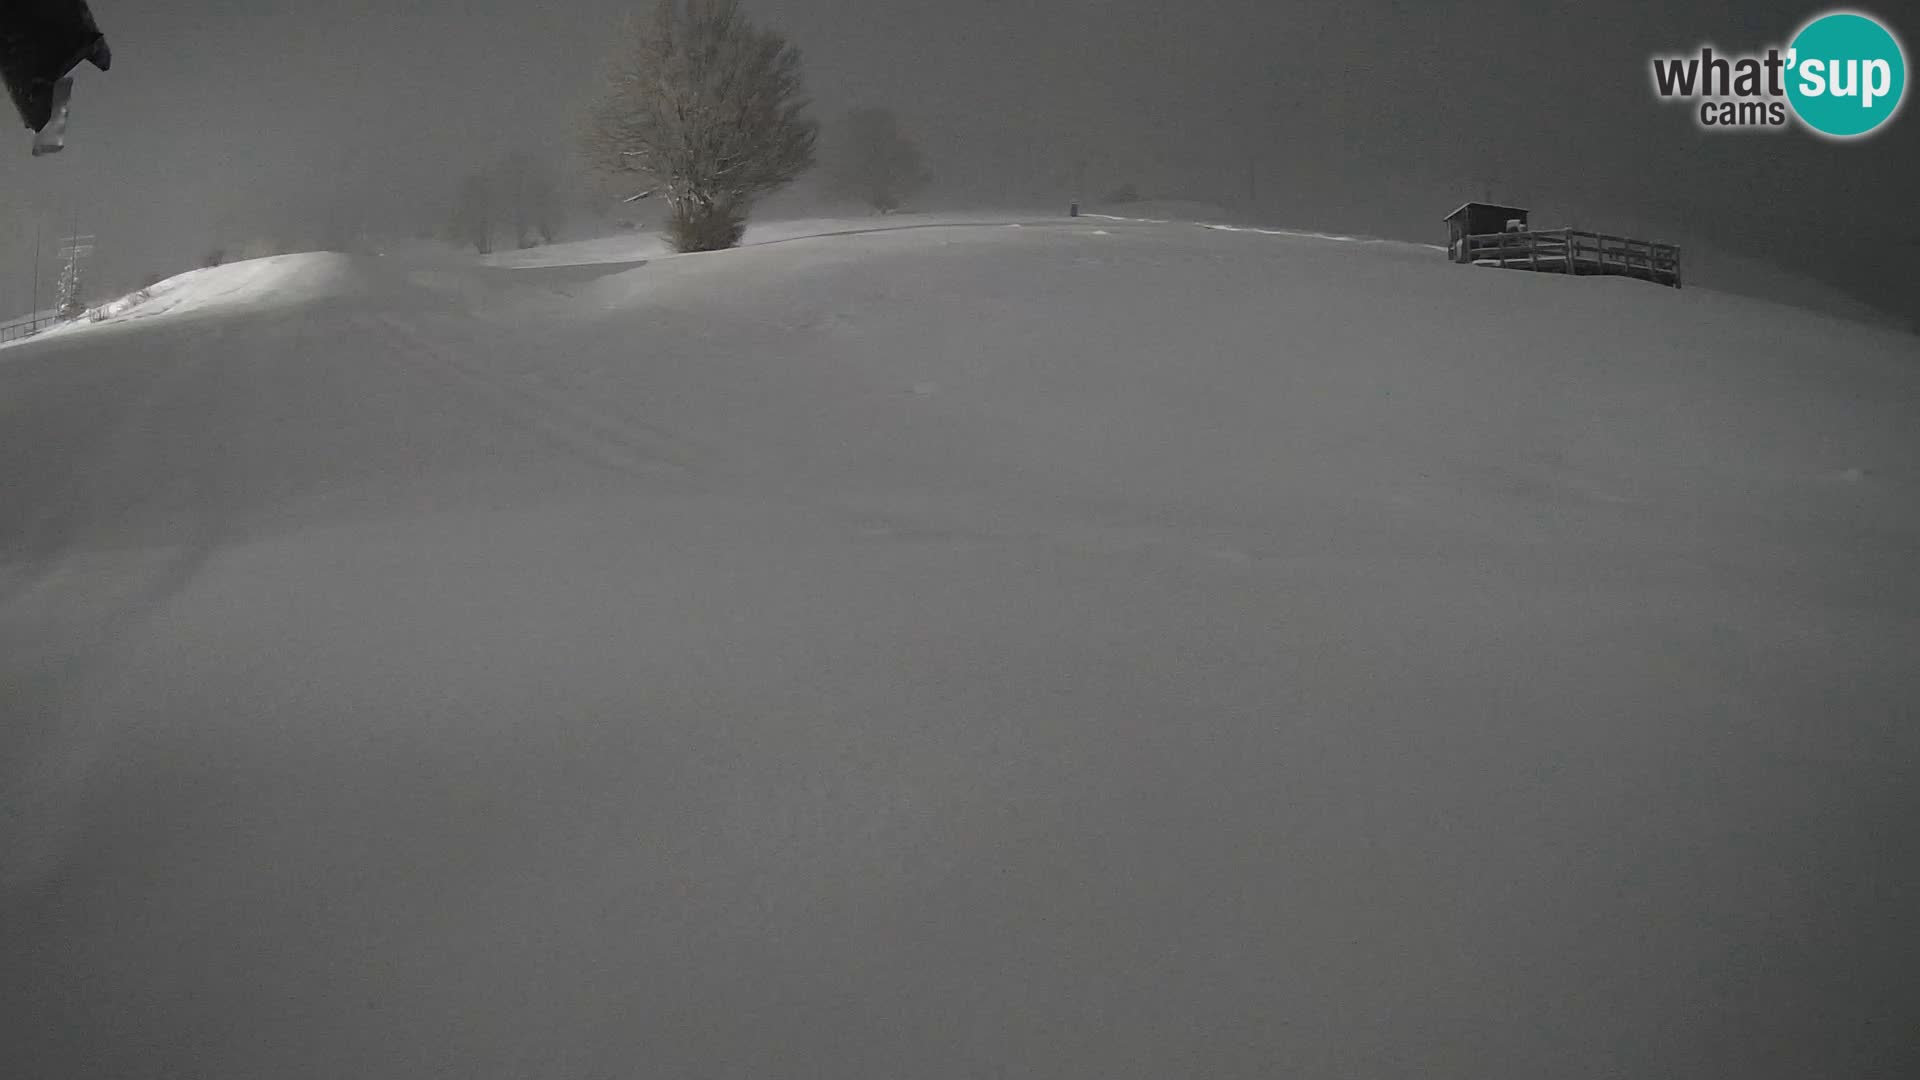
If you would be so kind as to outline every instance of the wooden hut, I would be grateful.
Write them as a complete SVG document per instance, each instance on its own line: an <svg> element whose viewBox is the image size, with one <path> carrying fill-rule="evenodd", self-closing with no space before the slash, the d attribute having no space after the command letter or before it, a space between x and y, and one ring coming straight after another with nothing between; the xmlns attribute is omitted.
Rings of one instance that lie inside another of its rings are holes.
<svg viewBox="0 0 1920 1080"><path fill-rule="evenodd" d="M1528 209L1481 202L1467 202L1444 219L1449 227L1449 253L1454 262L1467 263L1472 261L1466 239L1471 236L1503 233L1509 231L1510 224L1517 222L1520 229L1527 229L1531 214Z"/></svg>
<svg viewBox="0 0 1920 1080"><path fill-rule="evenodd" d="M1678 288L1682 286L1681 249L1676 245L1590 232L1571 228L1536 230L1531 227L1528 209L1471 201L1448 215L1450 260L1461 264L1585 276L1628 276Z"/></svg>

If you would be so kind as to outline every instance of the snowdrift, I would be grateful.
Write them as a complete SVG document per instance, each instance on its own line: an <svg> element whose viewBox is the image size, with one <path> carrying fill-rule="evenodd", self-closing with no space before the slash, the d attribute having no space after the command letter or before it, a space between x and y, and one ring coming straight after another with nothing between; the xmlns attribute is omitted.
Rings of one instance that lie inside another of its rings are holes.
<svg viewBox="0 0 1920 1080"><path fill-rule="evenodd" d="M159 316L233 312L295 305L349 292L355 279L349 270L351 258L337 253L313 252L259 258L185 273L164 280L144 291L149 295L138 303L105 310L107 315L135 320Z"/></svg>
<svg viewBox="0 0 1920 1080"><path fill-rule="evenodd" d="M350 269L354 260L342 254L314 252L260 258L192 271L159 281L150 287L97 306L78 320L56 324L33 338L10 340L0 347L10 347L163 317L229 315L302 305L333 296L352 295L360 281Z"/></svg>
<svg viewBox="0 0 1920 1080"><path fill-rule="evenodd" d="M1920 345L1913 337L1710 291L1460 268L1422 246L1058 219L855 233L645 262L516 268L311 260L192 278L166 317L31 343L0 366L0 957L0 1060L41 1076L793 1075L954 1077L1892 1075L1910 1054L1920 837L1911 808L1920 681Z"/></svg>

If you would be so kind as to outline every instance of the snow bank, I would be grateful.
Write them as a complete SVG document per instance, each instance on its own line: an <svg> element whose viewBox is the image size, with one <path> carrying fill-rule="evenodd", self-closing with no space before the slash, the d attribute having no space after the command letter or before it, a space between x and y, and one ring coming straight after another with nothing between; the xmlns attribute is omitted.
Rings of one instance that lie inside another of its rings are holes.
<svg viewBox="0 0 1920 1080"><path fill-rule="evenodd" d="M82 318L56 326L37 337L8 343L14 345L56 338L160 318L230 314L291 306L350 292L357 277L351 270L353 259L341 254L317 252L285 255L235 262L180 274L92 309Z"/></svg>
<svg viewBox="0 0 1920 1080"><path fill-rule="evenodd" d="M337 253L313 252L266 257L188 272L159 282L147 290L150 298L127 312L127 318L136 320L168 315L256 310L302 303L340 292L352 280L351 257Z"/></svg>
<svg viewBox="0 0 1920 1080"><path fill-rule="evenodd" d="M625 232L607 237L551 244L533 248L500 252L481 257L482 265L506 269L537 268L572 265L639 262L669 254L671 250L664 237L655 230Z"/></svg>

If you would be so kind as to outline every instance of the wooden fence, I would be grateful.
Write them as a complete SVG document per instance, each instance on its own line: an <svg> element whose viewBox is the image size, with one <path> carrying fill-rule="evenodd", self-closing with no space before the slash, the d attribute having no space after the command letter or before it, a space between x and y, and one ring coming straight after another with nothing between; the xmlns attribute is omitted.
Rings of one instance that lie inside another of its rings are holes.
<svg viewBox="0 0 1920 1080"><path fill-rule="evenodd" d="M1579 275L1629 276L1678 288L1682 287L1681 252L1679 246L1568 229L1539 231L1520 231L1467 236L1464 261L1477 265Z"/></svg>
<svg viewBox="0 0 1920 1080"><path fill-rule="evenodd" d="M0 343L29 337L53 325L53 320L46 315L27 315L0 324Z"/></svg>

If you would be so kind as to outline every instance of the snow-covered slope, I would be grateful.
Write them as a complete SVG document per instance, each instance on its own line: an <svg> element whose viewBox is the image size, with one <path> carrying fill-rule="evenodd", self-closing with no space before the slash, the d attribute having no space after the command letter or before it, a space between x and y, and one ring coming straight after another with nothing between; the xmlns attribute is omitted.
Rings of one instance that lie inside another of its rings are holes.
<svg viewBox="0 0 1920 1080"><path fill-rule="evenodd" d="M272 302L155 309L7 351L0 367L0 987L0 1060L19 1076L1383 1076L1898 1076L1912 1057L1920 835L1912 810L1920 684L1920 341L1721 293L1455 267L1423 247L1085 220L900 229L617 265L499 268L327 259L324 288L261 289Z"/></svg>
<svg viewBox="0 0 1920 1080"><path fill-rule="evenodd" d="M365 283L353 271L351 258L340 254L315 252L275 256L191 271L158 282L149 287L97 306L79 320L55 323L34 338L16 338L0 344L1 349L37 344L79 333L115 329L163 317L229 317L248 311L264 311L303 305L334 297L351 295Z"/></svg>

